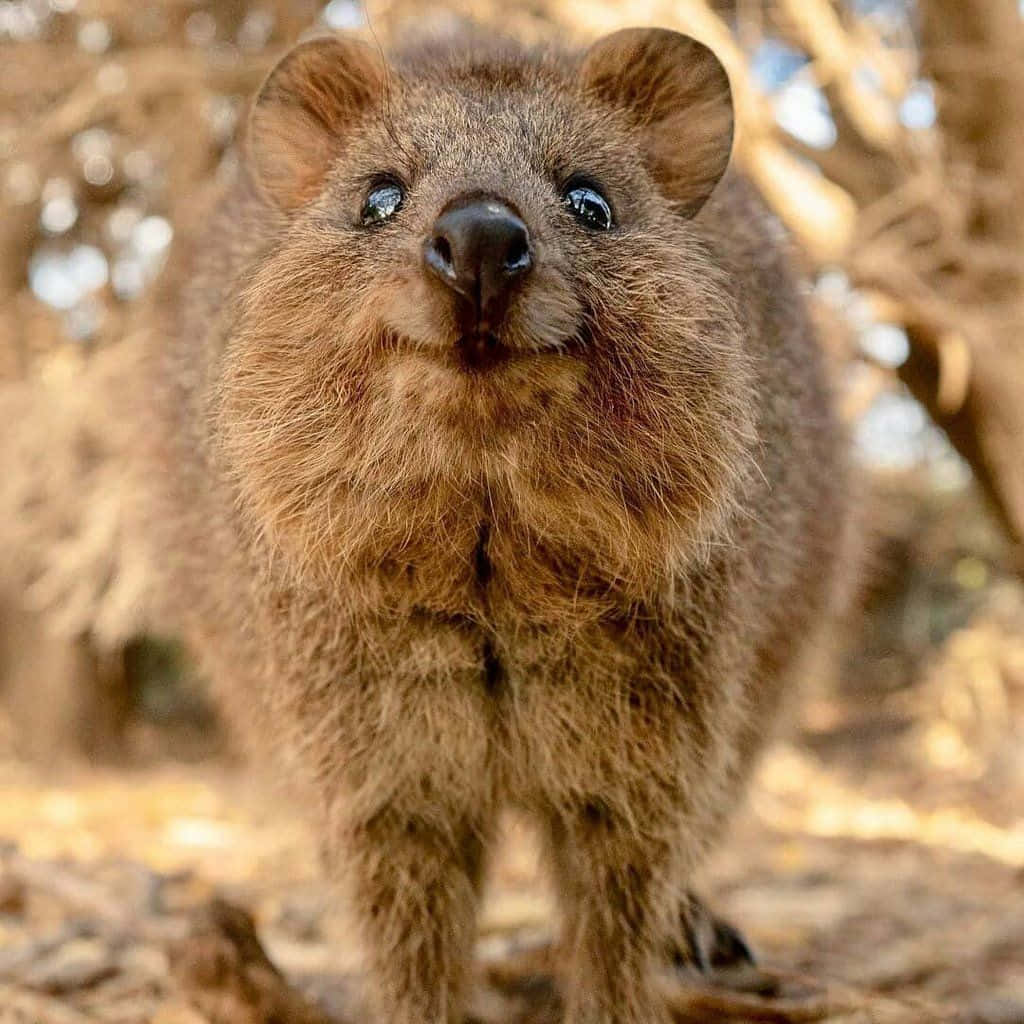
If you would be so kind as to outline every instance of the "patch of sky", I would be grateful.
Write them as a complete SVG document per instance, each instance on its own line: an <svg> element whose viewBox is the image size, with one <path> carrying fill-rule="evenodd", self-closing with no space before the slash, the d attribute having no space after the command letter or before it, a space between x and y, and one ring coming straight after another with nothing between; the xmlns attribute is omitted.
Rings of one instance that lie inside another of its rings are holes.
<svg viewBox="0 0 1024 1024"><path fill-rule="evenodd" d="M82 22L78 28L77 41L79 48L88 53L96 55L106 52L111 46L113 39L112 31L109 25L101 19L93 18Z"/></svg>
<svg viewBox="0 0 1024 1024"><path fill-rule="evenodd" d="M846 5L853 15L868 20L886 37L902 34L908 30L913 31L913 0L846 0Z"/></svg>
<svg viewBox="0 0 1024 1024"><path fill-rule="evenodd" d="M826 97L820 88L807 76L801 75L791 80L774 97L774 110L776 121L785 131L798 140L814 148L827 149L835 144L837 132Z"/></svg>
<svg viewBox="0 0 1024 1024"><path fill-rule="evenodd" d="M60 235L70 230L77 221L79 214L78 207L73 197L69 194L60 194L46 200L40 211L40 224L46 232L52 235Z"/></svg>
<svg viewBox="0 0 1024 1024"><path fill-rule="evenodd" d="M31 257L28 270L30 287L37 298L53 308L64 311L69 311L90 294L104 286L108 279L108 268L107 259L99 248L89 245L76 245L69 248L44 246L36 250Z"/></svg>
<svg viewBox="0 0 1024 1024"><path fill-rule="evenodd" d="M936 109L934 89L930 81L920 80L913 83L902 100L899 110L899 116L903 125L910 129L927 129L934 125L936 118Z"/></svg>
<svg viewBox="0 0 1024 1024"><path fill-rule="evenodd" d="M49 235L60 235L70 230L78 220L79 210L70 180L62 177L55 177L47 180L42 189L41 197L40 224Z"/></svg>
<svg viewBox="0 0 1024 1024"><path fill-rule="evenodd" d="M323 21L331 28L337 30L348 30L362 27L365 23L365 15L361 3L356 0L332 0L324 8L321 16Z"/></svg>
<svg viewBox="0 0 1024 1024"><path fill-rule="evenodd" d="M901 366L908 359L910 351L908 338L904 329L897 325L886 323L873 323L860 332L858 339L860 349L874 361L880 365L893 368Z"/></svg>
<svg viewBox="0 0 1024 1024"><path fill-rule="evenodd" d="M38 38L42 31L49 11L41 12L36 9L36 5L30 3L0 2L0 40L9 39L16 41L24 41Z"/></svg>
<svg viewBox="0 0 1024 1024"><path fill-rule="evenodd" d="M894 471L905 470L924 465L937 485L954 490L965 485L970 477L969 467L955 451L942 431L933 425L924 408L906 391L881 393L856 424L854 433L855 451L862 460L875 467Z"/></svg>
<svg viewBox="0 0 1024 1024"><path fill-rule="evenodd" d="M90 128L76 134L71 141L72 152L80 167L82 175L89 184L98 187L106 186L112 181L115 171L113 160L114 142L109 132L101 128Z"/></svg>
<svg viewBox="0 0 1024 1024"><path fill-rule="evenodd" d="M126 207L108 221L107 229L110 236L123 242L115 259L112 271L112 287L118 298L126 301L136 298L157 275L162 268L173 236L173 228L169 221L159 216L139 217L139 211L131 207Z"/></svg>
<svg viewBox="0 0 1024 1024"><path fill-rule="evenodd" d="M751 73L757 86L765 93L772 93L784 85L803 67L808 63L808 57L803 53L772 37L765 37L752 55L750 65Z"/></svg>
<svg viewBox="0 0 1024 1024"><path fill-rule="evenodd" d="M834 309L850 326L854 331L860 351L875 364L890 368L897 368L906 361L910 353L909 341L906 332L901 326L876 319L869 304L860 292L853 287L846 273L838 267L821 272L814 283L814 289L818 297Z"/></svg>
<svg viewBox="0 0 1024 1024"><path fill-rule="evenodd" d="M909 12L909 5L908 0L846 0L846 5L855 15L879 15L895 17L906 17Z"/></svg>

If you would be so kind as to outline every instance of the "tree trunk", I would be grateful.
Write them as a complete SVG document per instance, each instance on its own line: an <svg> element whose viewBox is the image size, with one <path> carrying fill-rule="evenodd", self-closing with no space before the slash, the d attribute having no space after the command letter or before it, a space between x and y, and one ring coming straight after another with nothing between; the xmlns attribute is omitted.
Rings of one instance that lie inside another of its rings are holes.
<svg viewBox="0 0 1024 1024"><path fill-rule="evenodd" d="M124 729L129 711L129 694L119 653L101 655L86 638L70 638L53 634L45 615L20 609L16 602L0 597L0 693L13 730L13 741L19 753L47 765L69 755L83 754L92 758L117 758L123 754Z"/></svg>

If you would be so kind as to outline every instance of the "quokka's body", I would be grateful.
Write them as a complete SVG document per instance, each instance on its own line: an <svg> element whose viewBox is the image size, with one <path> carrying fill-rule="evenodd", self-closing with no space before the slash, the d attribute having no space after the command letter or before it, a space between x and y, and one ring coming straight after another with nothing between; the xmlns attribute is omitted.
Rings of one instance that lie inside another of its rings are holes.
<svg viewBox="0 0 1024 1024"><path fill-rule="evenodd" d="M570 1024L658 1024L668 1018L654 997L650 975L677 936L688 879L733 807L782 694L833 619L849 517L845 456L806 312L767 215L727 164L733 126L727 78L706 48L674 33L639 30L604 38L583 54L534 53L468 38L382 56L351 39L314 40L285 57L255 100L242 171L168 281L163 331L147 357L140 478L161 572L161 619L181 628L237 720L298 757L323 802L317 818L331 861L344 880L368 952L372 1019L391 1024L449 1024L459 1019L481 875L498 810L513 805L534 818L545 841L565 919Z"/></svg>

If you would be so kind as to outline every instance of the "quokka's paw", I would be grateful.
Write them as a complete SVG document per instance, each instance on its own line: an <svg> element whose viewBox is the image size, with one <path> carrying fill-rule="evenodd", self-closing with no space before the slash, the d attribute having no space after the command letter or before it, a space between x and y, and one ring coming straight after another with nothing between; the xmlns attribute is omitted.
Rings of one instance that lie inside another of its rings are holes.
<svg viewBox="0 0 1024 1024"><path fill-rule="evenodd" d="M714 914L699 897L691 892L681 901L677 916L678 929L667 947L672 965L678 970L695 972L715 983L726 987L749 992L770 993L774 988L773 980L757 968L757 961L748 943L740 931L730 923Z"/></svg>

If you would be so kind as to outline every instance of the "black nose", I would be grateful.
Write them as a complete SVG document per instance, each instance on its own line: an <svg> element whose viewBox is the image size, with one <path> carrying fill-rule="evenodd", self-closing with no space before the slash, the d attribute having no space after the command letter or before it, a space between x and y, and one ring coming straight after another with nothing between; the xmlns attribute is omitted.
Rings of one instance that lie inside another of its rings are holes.
<svg viewBox="0 0 1024 1024"><path fill-rule="evenodd" d="M509 207L495 199L475 199L449 208L436 221L424 250L424 262L431 272L463 298L465 311L474 314L475 322L468 330L492 330L503 318L514 287L530 270L533 264L533 255L527 226Z"/></svg>

